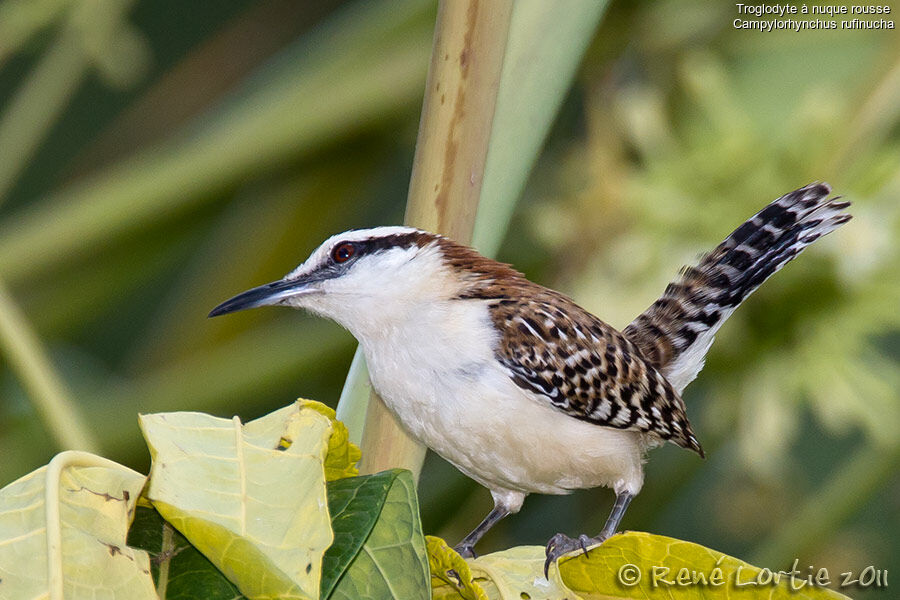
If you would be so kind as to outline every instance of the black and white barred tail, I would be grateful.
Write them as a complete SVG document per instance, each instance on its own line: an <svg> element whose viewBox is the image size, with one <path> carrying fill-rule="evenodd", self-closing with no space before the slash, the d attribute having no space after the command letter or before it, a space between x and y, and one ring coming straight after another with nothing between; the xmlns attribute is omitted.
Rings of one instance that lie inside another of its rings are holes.
<svg viewBox="0 0 900 600"><path fill-rule="evenodd" d="M832 189L825 183L813 183L777 199L739 227L711 252L702 258L697 266L684 268L679 279L668 286L662 296L624 330L624 334L638 346L648 361L662 373L679 393L695 378L703 366L706 354L718 329L739 304L769 277L817 239L829 233L850 219L851 215L842 211L851 203L827 198Z"/></svg>

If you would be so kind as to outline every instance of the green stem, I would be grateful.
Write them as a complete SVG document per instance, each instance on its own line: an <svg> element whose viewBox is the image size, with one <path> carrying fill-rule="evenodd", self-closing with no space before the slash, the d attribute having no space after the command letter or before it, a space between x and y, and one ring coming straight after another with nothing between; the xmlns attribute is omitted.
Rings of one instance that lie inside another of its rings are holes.
<svg viewBox="0 0 900 600"><path fill-rule="evenodd" d="M60 115L67 102L83 79L89 67L89 61L80 47L78 36L72 28L66 27L44 55L12 99L0 120L0 172L0 203L5 198L8 192L42 140Z"/></svg>
<svg viewBox="0 0 900 600"><path fill-rule="evenodd" d="M361 347L357 347L337 406L336 417L348 427L351 442L357 445L361 445L368 403L372 390L367 367Z"/></svg>
<svg viewBox="0 0 900 600"><path fill-rule="evenodd" d="M96 177L89 177L37 203L24 207L0 222L0 271L10 283L37 276L90 253L92 248L190 210L252 174L277 168L286 161L385 120L411 101L424 73L423 43L428 36L427 21L432 5L424 0L397 1L388 3L357 3L293 49L291 62L276 64L237 92L217 112L171 140L123 160Z"/></svg>
<svg viewBox="0 0 900 600"><path fill-rule="evenodd" d="M45 28L63 17L66 10L73 4L75 0L7 0L0 4L0 67L15 52L19 50Z"/></svg>
<svg viewBox="0 0 900 600"><path fill-rule="evenodd" d="M83 422L73 402L69 397L61 380L54 370L35 333L31 330L25 316L0 283L0 352L7 356L12 369L17 374L42 420L60 449L74 449L97 453L99 445Z"/></svg>

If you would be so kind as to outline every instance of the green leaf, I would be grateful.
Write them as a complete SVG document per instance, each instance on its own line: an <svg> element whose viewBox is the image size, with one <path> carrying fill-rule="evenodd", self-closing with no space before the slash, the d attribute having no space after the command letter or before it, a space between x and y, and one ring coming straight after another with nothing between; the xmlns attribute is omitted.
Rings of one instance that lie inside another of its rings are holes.
<svg viewBox="0 0 900 600"><path fill-rule="evenodd" d="M126 534L137 500L146 478L142 475L106 459L83 452L70 451L58 454L49 464L0 489L0 599L64 597L68 600L107 598L111 600L156 600L147 552L126 546Z"/></svg>
<svg viewBox="0 0 900 600"><path fill-rule="evenodd" d="M168 600L193 600L199 598L206 600L244 600L245 596L241 595L236 585L229 581L221 571L183 536L162 518L155 509L139 506L128 536L129 546L143 549L150 553L153 578L160 596Z"/></svg>
<svg viewBox="0 0 900 600"><path fill-rule="evenodd" d="M335 543L328 551L324 565L322 598L357 600L372 599L376 600L387 599L409 600L430 598L429 573L416 493L411 473L405 470L394 469L373 475L344 479L329 483L328 490L332 524L335 534Z"/></svg>
<svg viewBox="0 0 900 600"><path fill-rule="evenodd" d="M769 571L755 567L737 559L693 543L639 532L629 532L614 536L601 545L590 547L587 554L577 551L561 558L557 566L551 567L549 580L543 576L545 549L540 546L523 546L467 560L473 587L483 591L488 599L528 598L550 600L611 600L615 599L656 600L720 598L754 599L837 600L847 597L830 589L810 587L802 578L806 573L800 573L792 586L788 575L777 577ZM449 583L435 587L434 598L442 600L468 600L474 596L454 581L441 578ZM465 572L457 568L457 575Z"/></svg>
<svg viewBox="0 0 900 600"><path fill-rule="evenodd" d="M222 419L199 413L165 413L141 416L141 425L153 458L150 482L146 494L160 514L205 555L249 598L309 599L318 597L322 556L332 540L325 487L324 461L333 426L327 417L299 402L244 425L237 419Z"/></svg>
<svg viewBox="0 0 900 600"><path fill-rule="evenodd" d="M465 560L438 538L428 538L429 558L432 568L433 598L441 600L482 600L511 599L578 600L577 596L569 590L555 576L548 580L542 575L546 549L540 546L522 546Z"/></svg>
<svg viewBox="0 0 900 600"><path fill-rule="evenodd" d="M325 554L323 561L323 572L321 590L321 597L328 598L337 581L363 547L380 515L387 494L393 481L390 471L379 474L343 479L329 482L327 486L329 512L331 516L334 541Z"/></svg>
<svg viewBox="0 0 900 600"><path fill-rule="evenodd" d="M614 536L601 545L589 549L587 554L579 552L561 558L558 564L560 580L583 600L605 600L613 598L655 599L736 598L743 600L760 599L827 600L847 597L832 590L812 587L801 579L795 580L793 590L788 576L783 575L778 582L772 581L771 571L760 569L737 559L693 543L641 532L629 532ZM770 582L763 585L752 585L758 579ZM691 583L702 576L708 583ZM712 585L720 580L722 585ZM721 577L713 580L718 572Z"/></svg>

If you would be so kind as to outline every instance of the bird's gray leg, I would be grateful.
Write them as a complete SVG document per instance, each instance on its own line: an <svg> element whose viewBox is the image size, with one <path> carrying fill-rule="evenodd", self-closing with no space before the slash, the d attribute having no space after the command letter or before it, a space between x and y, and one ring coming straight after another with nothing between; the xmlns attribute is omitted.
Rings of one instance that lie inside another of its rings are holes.
<svg viewBox="0 0 900 600"><path fill-rule="evenodd" d="M627 508L635 495L627 492L622 492L617 495L615 503L607 520L600 533L592 538L582 534L577 539L573 539L561 533L557 534L550 539L546 548L546 559L544 567L545 577L549 574L549 566L563 555L580 548L586 553L589 545L601 543L613 535L616 531Z"/></svg>
<svg viewBox="0 0 900 600"><path fill-rule="evenodd" d="M635 495L627 492L621 492L617 497L613 508L602 530L595 540L598 543L603 541L614 535L626 510Z"/></svg>
<svg viewBox="0 0 900 600"><path fill-rule="evenodd" d="M481 523L458 544L453 549L465 558L475 558L474 546L492 526L512 512L505 505L497 503L494 507Z"/></svg>

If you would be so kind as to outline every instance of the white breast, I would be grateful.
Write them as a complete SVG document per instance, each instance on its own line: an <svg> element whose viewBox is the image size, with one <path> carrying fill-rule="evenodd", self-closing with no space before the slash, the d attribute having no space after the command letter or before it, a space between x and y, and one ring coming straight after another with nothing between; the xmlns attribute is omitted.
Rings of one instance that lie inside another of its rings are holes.
<svg viewBox="0 0 900 600"><path fill-rule="evenodd" d="M603 485L636 493L641 488L643 444L640 433L597 426L571 417L516 386L494 356L497 335L484 302L452 300L422 308L413 319L385 327L376 336L370 331L361 339L374 386L401 423L414 436L472 478L494 491L532 492L562 494L575 489Z"/></svg>

